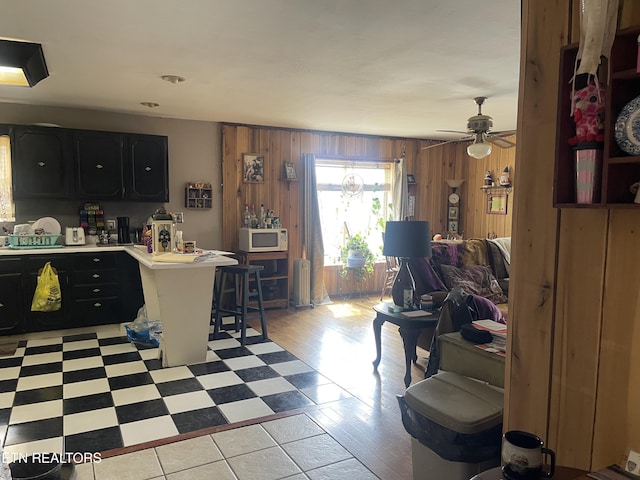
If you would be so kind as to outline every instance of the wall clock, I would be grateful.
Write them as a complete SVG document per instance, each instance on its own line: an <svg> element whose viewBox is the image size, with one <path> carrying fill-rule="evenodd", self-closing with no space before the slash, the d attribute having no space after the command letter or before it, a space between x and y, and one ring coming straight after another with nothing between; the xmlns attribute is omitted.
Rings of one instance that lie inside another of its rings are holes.
<svg viewBox="0 0 640 480"><path fill-rule="evenodd" d="M458 235L460 230L460 195L457 190L463 182L465 180L459 179L452 179L446 181L452 190L448 197L447 226L447 230L448 234Z"/></svg>

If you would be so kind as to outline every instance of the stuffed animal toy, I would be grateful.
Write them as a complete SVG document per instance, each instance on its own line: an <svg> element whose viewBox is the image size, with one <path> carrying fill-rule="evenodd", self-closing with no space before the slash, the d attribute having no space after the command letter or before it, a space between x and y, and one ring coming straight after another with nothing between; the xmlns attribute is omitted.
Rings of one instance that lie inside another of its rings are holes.
<svg viewBox="0 0 640 480"><path fill-rule="evenodd" d="M570 138L567 142L571 145L575 145L582 142L604 142L604 124L603 120L604 112L604 89L593 82L589 82L587 86L581 89L576 90L572 95L572 114L576 127L576 135Z"/></svg>

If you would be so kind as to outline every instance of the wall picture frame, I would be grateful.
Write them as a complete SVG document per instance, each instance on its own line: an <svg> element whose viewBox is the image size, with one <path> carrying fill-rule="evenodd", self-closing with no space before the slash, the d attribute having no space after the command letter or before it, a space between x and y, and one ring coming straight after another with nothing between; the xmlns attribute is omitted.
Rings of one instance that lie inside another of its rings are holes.
<svg viewBox="0 0 640 480"><path fill-rule="evenodd" d="M459 207L455 206L450 206L448 209L448 219L451 220L458 220L459 212Z"/></svg>
<svg viewBox="0 0 640 480"><path fill-rule="evenodd" d="M284 169L285 179L290 180L296 180L297 178L295 167L294 163L289 162L285 162L284 165Z"/></svg>
<svg viewBox="0 0 640 480"><path fill-rule="evenodd" d="M416 180L414 174L407 174L407 183L410 185L416 184Z"/></svg>
<svg viewBox="0 0 640 480"><path fill-rule="evenodd" d="M507 215L508 198L508 194L489 194L487 201L487 214Z"/></svg>
<svg viewBox="0 0 640 480"><path fill-rule="evenodd" d="M245 153L243 156L243 183L264 183L264 155L252 153Z"/></svg>
<svg viewBox="0 0 640 480"><path fill-rule="evenodd" d="M458 221L456 220L452 221L448 221L448 232L457 233L458 233Z"/></svg>

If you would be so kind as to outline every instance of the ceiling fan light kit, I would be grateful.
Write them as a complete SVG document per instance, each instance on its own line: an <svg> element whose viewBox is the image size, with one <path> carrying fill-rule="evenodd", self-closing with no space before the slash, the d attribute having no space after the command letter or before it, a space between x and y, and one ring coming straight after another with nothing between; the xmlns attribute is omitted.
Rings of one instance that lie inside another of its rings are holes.
<svg viewBox="0 0 640 480"><path fill-rule="evenodd" d="M490 143L475 142L467 146L467 151L468 155L474 158L479 159L485 158L487 156L492 153L492 147Z"/></svg>
<svg viewBox="0 0 640 480"><path fill-rule="evenodd" d="M482 159L492 153L492 143L501 148L510 148L515 146L515 143L502 137L513 135L516 131L495 132L491 132L493 125L492 117L482 114L481 108L488 97L475 97L474 101L478 107L478 113L467 120L467 129L466 136L462 138L446 141L422 147L422 149L428 149L433 147L455 142L461 142L474 139L474 142L467 147L467 152L469 156L478 159ZM438 130L444 132L465 134L465 132L448 130Z"/></svg>

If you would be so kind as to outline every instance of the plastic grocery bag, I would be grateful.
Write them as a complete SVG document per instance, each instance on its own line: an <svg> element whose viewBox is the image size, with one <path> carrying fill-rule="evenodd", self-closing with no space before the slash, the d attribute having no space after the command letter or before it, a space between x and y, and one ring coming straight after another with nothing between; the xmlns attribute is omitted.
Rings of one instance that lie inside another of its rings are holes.
<svg viewBox="0 0 640 480"><path fill-rule="evenodd" d="M31 311L52 312L60 309L62 302L59 280L55 269L47 262L38 276L36 288L32 302Z"/></svg>
<svg viewBox="0 0 640 480"><path fill-rule="evenodd" d="M138 311L137 318L129 325L125 325L125 329L127 333L128 340L135 345L143 346L158 347L159 345L160 334L162 333L162 328L160 320L149 320L146 311L146 306L143 305Z"/></svg>

